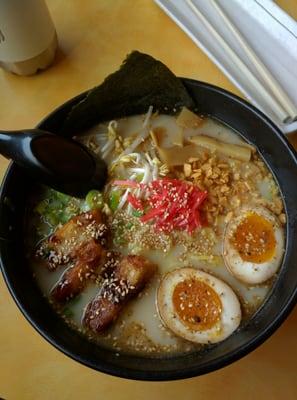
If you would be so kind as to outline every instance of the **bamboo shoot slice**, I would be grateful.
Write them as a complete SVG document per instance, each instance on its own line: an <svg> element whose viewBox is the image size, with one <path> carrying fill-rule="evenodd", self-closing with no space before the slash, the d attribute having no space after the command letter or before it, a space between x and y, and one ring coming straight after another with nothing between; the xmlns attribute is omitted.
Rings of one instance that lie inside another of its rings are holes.
<svg viewBox="0 0 297 400"><path fill-rule="evenodd" d="M252 151L250 147L233 144L222 142L207 136L203 135L198 135L190 138L189 139L190 142L197 145L205 148L213 152L217 152L229 157L237 159L246 162L250 161Z"/></svg>
<svg viewBox="0 0 297 400"><path fill-rule="evenodd" d="M202 125L204 121L204 119L200 117L185 107L183 107L181 111L176 120L177 125L178 125L183 128L196 128Z"/></svg>
<svg viewBox="0 0 297 400"><path fill-rule="evenodd" d="M165 148L157 147L160 159L164 163L169 167L183 165L188 162L190 158L196 157L198 158L201 156L202 152L200 147L194 144L190 144L183 147L178 146L174 146L169 148Z"/></svg>

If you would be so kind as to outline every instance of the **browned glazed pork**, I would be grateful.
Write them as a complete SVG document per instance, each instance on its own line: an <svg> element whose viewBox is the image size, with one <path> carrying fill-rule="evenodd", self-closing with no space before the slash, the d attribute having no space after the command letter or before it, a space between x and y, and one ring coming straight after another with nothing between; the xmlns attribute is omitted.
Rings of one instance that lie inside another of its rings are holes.
<svg viewBox="0 0 297 400"><path fill-rule="evenodd" d="M85 287L89 280L96 277L98 273L98 270L106 256L106 252L102 246L92 239L87 242L82 244L77 250L77 259L73 266L68 268L52 291L51 295L57 302L66 302L80 293Z"/></svg>
<svg viewBox="0 0 297 400"><path fill-rule="evenodd" d="M37 252L37 256L45 258L46 264L50 270L54 270L61 265L67 264L73 260L76 260L79 256L80 247L92 239L99 244L104 245L106 241L106 226L104 223L102 214L100 210L96 209L81 214L72 218L65 224L56 230L47 240L43 241Z"/></svg>
<svg viewBox="0 0 297 400"><path fill-rule="evenodd" d="M134 255L130 255L125 257L116 265L112 274L105 280L101 289L97 296L87 305L84 315L83 321L85 326L97 333L102 333L116 320L127 301L136 296L144 287L156 271L156 265L151 263L143 257Z"/></svg>
<svg viewBox="0 0 297 400"><path fill-rule="evenodd" d="M79 215L72 218L65 224L56 230L54 234L48 239L42 243L37 255L45 258L46 265L50 270L54 270L63 265L70 265L52 291L51 295L57 302L65 302L79 294L85 287L88 281L93 277L97 276L103 263L105 262L106 252L104 246L106 242L107 230L106 226L103 221L103 217L101 211L97 209ZM46 250L47 257L43 257Z"/></svg>

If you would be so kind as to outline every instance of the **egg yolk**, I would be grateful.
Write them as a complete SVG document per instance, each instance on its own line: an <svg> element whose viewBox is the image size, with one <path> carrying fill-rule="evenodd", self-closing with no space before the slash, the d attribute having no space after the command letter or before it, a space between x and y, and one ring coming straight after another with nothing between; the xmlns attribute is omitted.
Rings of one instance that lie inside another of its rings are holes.
<svg viewBox="0 0 297 400"><path fill-rule="evenodd" d="M177 284L174 290L172 299L174 308L179 317L184 324L192 330L197 330L202 331L210 329L219 321L222 310L222 304L219 295L205 282L195 279L188 279Z"/></svg>
<svg viewBox="0 0 297 400"><path fill-rule="evenodd" d="M271 223L261 216L255 213L251 213L240 223L234 233L232 241L234 246L240 255L242 260L255 263L263 263L270 260L274 256L276 243L273 226Z"/></svg>

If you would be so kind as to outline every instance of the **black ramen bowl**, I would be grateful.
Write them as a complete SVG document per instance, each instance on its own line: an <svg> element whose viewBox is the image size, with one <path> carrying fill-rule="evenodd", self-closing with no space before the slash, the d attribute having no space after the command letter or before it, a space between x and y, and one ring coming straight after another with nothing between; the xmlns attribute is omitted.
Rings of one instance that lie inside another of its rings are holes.
<svg viewBox="0 0 297 400"><path fill-rule="evenodd" d="M277 278L266 301L252 318L242 327L223 342L213 346L202 353L194 353L168 358L146 358L134 355L118 354L112 351L93 344L70 327L56 314L42 294L31 274L25 259L24 238L24 217L26 209L26 198L34 183L23 170L13 163L9 167L3 182L0 197L0 236L1 268L7 285L14 299L24 315L39 333L54 346L73 359L99 371L126 378L144 380L170 380L197 376L220 368L244 356L258 346L276 330L288 315L295 304L297 296L297 270L296 266L297 254L297 160L295 152L279 130L265 115L243 100L221 89L202 82L186 79L181 79L197 104L198 109L231 127L256 146L277 180L283 197L288 222L286 228L287 241L283 263ZM72 106L82 99L87 94L82 94L59 107L40 123L38 127L54 132L58 131L65 116Z"/></svg>

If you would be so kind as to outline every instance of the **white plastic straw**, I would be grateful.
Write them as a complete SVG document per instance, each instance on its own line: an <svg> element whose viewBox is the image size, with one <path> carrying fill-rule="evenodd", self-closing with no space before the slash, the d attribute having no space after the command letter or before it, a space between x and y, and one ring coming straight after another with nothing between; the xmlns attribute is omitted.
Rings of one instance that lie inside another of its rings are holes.
<svg viewBox="0 0 297 400"><path fill-rule="evenodd" d="M290 122L291 118L287 111L274 99L266 88L262 84L252 73L243 61L242 61L228 44L213 27L210 23L193 2L192 0L186 0L188 5L194 13L202 22L208 30L211 35L215 38L222 48L227 54L240 71L242 71L253 90L259 93L262 98L279 119L284 122Z"/></svg>

